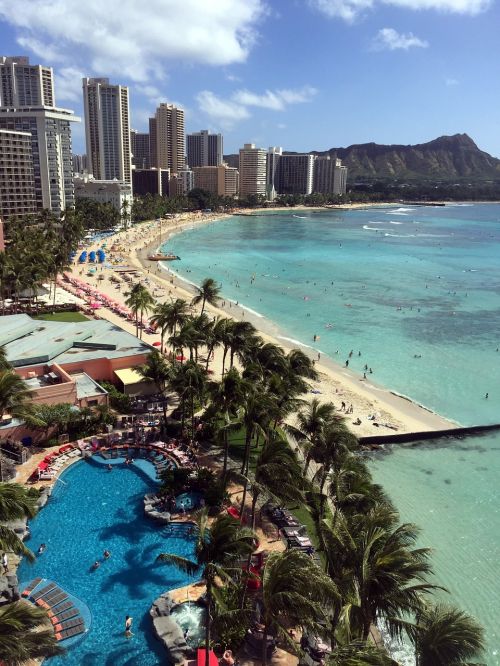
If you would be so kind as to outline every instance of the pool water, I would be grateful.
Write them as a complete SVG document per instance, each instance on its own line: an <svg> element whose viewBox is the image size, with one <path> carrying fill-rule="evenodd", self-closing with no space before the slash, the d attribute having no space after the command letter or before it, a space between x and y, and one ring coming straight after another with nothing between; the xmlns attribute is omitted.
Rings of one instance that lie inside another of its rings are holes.
<svg viewBox="0 0 500 666"><path fill-rule="evenodd" d="M91 608L92 620L90 631L63 656L50 659L50 665L115 666L153 666L166 663L166 652L153 635L149 609L153 601L164 591L188 584L192 579L172 566L155 563L160 552L170 552L192 559L194 555L194 542L187 528L173 530L161 527L143 517L143 494L156 490L156 485L141 469L117 465L110 474L104 467L81 461L69 468L56 484L50 501L30 524L32 536L28 544L35 552L43 541L47 550L32 564L22 561L18 573L20 581L26 582L38 576L52 579ZM133 637L127 640L123 634L126 614L133 617ZM102 564L97 570L91 572L91 566L98 558ZM105 561L102 555L105 548L111 552L111 557Z"/></svg>
<svg viewBox="0 0 500 666"><path fill-rule="evenodd" d="M190 491L176 496L176 505L178 510L182 505L186 511L190 511L196 509L200 506L202 495L201 493L194 491Z"/></svg>

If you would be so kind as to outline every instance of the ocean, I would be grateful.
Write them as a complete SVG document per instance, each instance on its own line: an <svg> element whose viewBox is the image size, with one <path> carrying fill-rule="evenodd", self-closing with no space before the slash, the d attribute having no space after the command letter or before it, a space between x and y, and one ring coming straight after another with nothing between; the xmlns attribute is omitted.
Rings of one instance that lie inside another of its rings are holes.
<svg viewBox="0 0 500 666"><path fill-rule="evenodd" d="M234 217L184 231L170 239L165 247L182 257L173 269L183 278L198 284L204 277L213 277L222 285L222 294L271 322L275 335L307 345L343 365L352 350L349 367L362 374L365 363L372 371L373 380L463 425L500 423L500 204L456 204L443 207L381 207L349 211L293 212ZM484 623L488 640L487 666L500 666L500 632L496 626L500 611L500 578L495 576L500 553L500 493L496 480L500 471L500 436L441 441L431 446L400 447L372 462L374 477L383 484L400 510L402 519L418 523L422 529L421 543L432 547L437 580L451 591L450 598Z"/></svg>

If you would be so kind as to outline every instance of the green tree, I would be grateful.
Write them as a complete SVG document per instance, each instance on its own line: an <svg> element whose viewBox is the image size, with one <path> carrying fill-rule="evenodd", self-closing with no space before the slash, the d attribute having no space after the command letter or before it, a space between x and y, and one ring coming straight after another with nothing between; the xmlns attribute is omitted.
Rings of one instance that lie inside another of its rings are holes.
<svg viewBox="0 0 500 666"><path fill-rule="evenodd" d="M484 630L474 618L459 609L442 604L426 606L418 612L415 628L410 630L410 635L415 645L417 666L472 666L471 660L480 659L485 647L484 636Z"/></svg>
<svg viewBox="0 0 500 666"><path fill-rule="evenodd" d="M166 424L167 420L167 406L166 391L168 383L173 378L173 369L165 360L163 356L159 352L155 350L148 355L146 363L136 368L139 373L143 378L151 380L155 385L158 392L162 397L162 406L164 423Z"/></svg>
<svg viewBox="0 0 500 666"><path fill-rule="evenodd" d="M48 657L64 653L64 651L58 643L45 611L23 601L19 601L0 606L0 661L11 666L20 666L31 659Z"/></svg>
<svg viewBox="0 0 500 666"><path fill-rule="evenodd" d="M263 637L270 633L279 638L295 650L295 644L290 638L288 631L290 627L297 627L317 633L323 633L323 624L327 621L329 609L338 603L339 595L332 580L324 573L310 557L301 551L291 549L281 553L275 552L269 554L262 573L262 607L261 622L264 626ZM262 640L262 665L267 665L267 640Z"/></svg>
<svg viewBox="0 0 500 666"><path fill-rule="evenodd" d="M135 316L136 322L136 336L139 336L139 320L142 324L143 315L154 307L155 301L149 291L142 284L135 284L129 293L125 303L131 310ZM140 337L142 340L142 327L141 329Z"/></svg>
<svg viewBox="0 0 500 666"><path fill-rule="evenodd" d="M15 531L5 525L7 523L26 518L33 518L37 511L36 502L36 496L21 485L14 483L0 483L0 549L22 555L27 557L31 562L35 559L33 554L18 537Z"/></svg>
<svg viewBox="0 0 500 666"><path fill-rule="evenodd" d="M31 413L31 405L30 400L33 395L22 378L17 375L13 370L10 369L0 370L0 422L7 413L14 417L24 418Z"/></svg>
<svg viewBox="0 0 500 666"><path fill-rule="evenodd" d="M213 306L217 305L220 289L216 282L213 278L205 278L199 287L197 287L197 294L192 298L191 304L196 306L200 303L202 304L201 313L202 315L203 313L207 302Z"/></svg>
<svg viewBox="0 0 500 666"><path fill-rule="evenodd" d="M193 575L199 571L206 584L206 596L207 612L205 628L205 643L206 655L205 666L209 666L209 657L211 638L211 625L214 614L214 606L217 593L217 579L227 584L232 584L232 577L241 572L241 560L247 557L254 549L254 535L252 531L244 527L230 516L226 514L219 515L209 528L208 521L208 513L206 509L199 514L197 521L195 552L195 562L174 554L164 553L159 555L157 559L161 562L174 565L184 571Z"/></svg>

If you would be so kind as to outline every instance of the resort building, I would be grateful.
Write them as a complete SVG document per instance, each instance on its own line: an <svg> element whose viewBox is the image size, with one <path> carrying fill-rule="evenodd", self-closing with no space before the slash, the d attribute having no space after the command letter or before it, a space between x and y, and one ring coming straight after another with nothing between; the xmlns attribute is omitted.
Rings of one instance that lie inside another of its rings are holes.
<svg viewBox="0 0 500 666"><path fill-rule="evenodd" d="M273 201L276 195L276 176L278 167L282 154L282 147L269 147L267 155L266 176L266 192L268 200Z"/></svg>
<svg viewBox="0 0 500 666"><path fill-rule="evenodd" d="M19 132L0 129L0 218L5 219L31 214L36 212L35 185L33 169L33 160L31 144L31 134L27 132Z"/></svg>
<svg viewBox="0 0 500 666"><path fill-rule="evenodd" d="M130 214L133 201L131 185L125 182L116 180L97 180L88 174L74 176L75 198L85 198L90 199L99 203L109 203L121 214L124 222L130 222Z"/></svg>
<svg viewBox="0 0 500 666"><path fill-rule="evenodd" d="M289 155L281 155L275 173L275 189L280 194L296 194L307 195L312 193L313 189L313 178L314 156L310 154L293 154Z"/></svg>
<svg viewBox="0 0 500 666"><path fill-rule="evenodd" d="M190 168L198 167L217 166L222 165L223 159L223 139L222 134L211 134L206 130L201 130L200 132L188 134L186 138L187 152L187 162Z"/></svg>
<svg viewBox="0 0 500 666"><path fill-rule="evenodd" d="M239 150L239 167L240 189L240 196L257 195L266 196L266 172L267 150L260 148L256 148L255 144L244 144L244 147Z"/></svg>
<svg viewBox="0 0 500 666"><path fill-rule="evenodd" d="M194 187L194 175L192 170L188 169L184 169L175 173L171 174L169 184L169 196L182 196L188 194Z"/></svg>
<svg viewBox="0 0 500 666"><path fill-rule="evenodd" d="M88 163L88 169L97 180L111 180L115 178L132 185L131 168L131 151L129 99L128 86L110 84L108 78L83 78L83 96L85 120L86 148Z"/></svg>
<svg viewBox="0 0 500 666"><path fill-rule="evenodd" d="M238 170L224 165L218 166L193 167L194 181L194 187L203 189L216 195L234 197L238 194L239 177Z"/></svg>
<svg viewBox="0 0 500 666"><path fill-rule="evenodd" d="M58 215L65 210L74 206L73 166L72 157L71 123L81 121L72 111L55 107L22 107L18 108L0 107L0 129L31 134L31 149L33 161L36 206L37 210L48 209Z"/></svg>
<svg viewBox="0 0 500 666"><path fill-rule="evenodd" d="M337 158L332 158L329 155L325 156L317 156L315 160L314 169L314 192L329 194L342 195L346 193L347 177L347 167L343 166L341 160Z"/></svg>
<svg viewBox="0 0 500 666"><path fill-rule="evenodd" d="M29 58L25 56L0 56L0 107L8 107L15 108L24 107L55 106L55 100L53 74L52 68L39 65L30 65Z"/></svg>
<svg viewBox="0 0 500 666"><path fill-rule="evenodd" d="M161 103L157 109L154 118L150 118L150 140L151 166L158 168L169 169L173 173L177 173L185 168L185 141L184 118L184 110L172 104L165 103Z"/></svg>
<svg viewBox="0 0 500 666"><path fill-rule="evenodd" d="M131 132L131 140L132 162L133 166L137 169L151 169L150 138L149 133L142 133L132 129Z"/></svg>
<svg viewBox="0 0 500 666"><path fill-rule="evenodd" d="M170 188L169 190L170 172L168 169L134 169L132 173L133 179L133 188L134 196L145 196L146 194L164 196L169 196Z"/></svg>

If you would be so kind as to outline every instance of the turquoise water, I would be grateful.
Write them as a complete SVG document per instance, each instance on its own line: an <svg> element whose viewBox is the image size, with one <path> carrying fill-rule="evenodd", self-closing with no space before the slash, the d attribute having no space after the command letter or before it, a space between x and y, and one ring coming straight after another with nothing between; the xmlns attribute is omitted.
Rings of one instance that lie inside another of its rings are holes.
<svg viewBox="0 0 500 666"><path fill-rule="evenodd" d="M279 324L282 335L312 346L343 364L353 348L350 368L361 373L365 364L373 369L372 379L464 424L499 422L500 388L500 298L500 205L446 207L379 209L235 217L184 232L168 241L168 248L183 258L174 266L179 275L198 283L208 275L221 283L223 294ZM321 336L316 344L313 335Z"/></svg>
<svg viewBox="0 0 500 666"><path fill-rule="evenodd" d="M168 248L183 258L174 268L184 278L197 283L209 275L221 282L223 294L276 323L278 335L309 345L343 364L350 350L355 350L349 367L361 373L365 363L373 369L373 379L465 425L500 422L500 285L500 205L457 205L442 207L407 207L314 213L304 212L232 218L183 232L168 242ZM421 544L433 547L436 579L451 591L450 599L480 619L486 630L488 649L485 660L488 666L500 666L500 633L496 624L500 613L500 587L498 568L500 552L500 511L499 507L500 435L441 442L428 447L397 448L372 463L374 475L394 499L403 519L422 526Z"/></svg>
<svg viewBox="0 0 500 666"><path fill-rule="evenodd" d="M166 653L151 633L152 625L148 613L152 602L164 591L187 584L191 579L173 567L154 563L159 552L170 552L193 558L194 545L186 530L159 527L143 517L143 495L154 490L156 486L142 470L133 466L115 466L111 473L101 466L79 461L62 475L48 504L30 524L32 537L28 544L35 552L43 541L48 549L31 565L22 561L18 574L20 581L28 581L38 576L52 579L85 603L92 613L91 630L64 656L50 660L50 665L99 666L155 666L166 661ZM124 622L127 614L133 617L133 638L124 638ZM91 572L90 568L96 559L102 560L98 570ZM105 561L102 556L104 549L111 551L111 557Z"/></svg>

